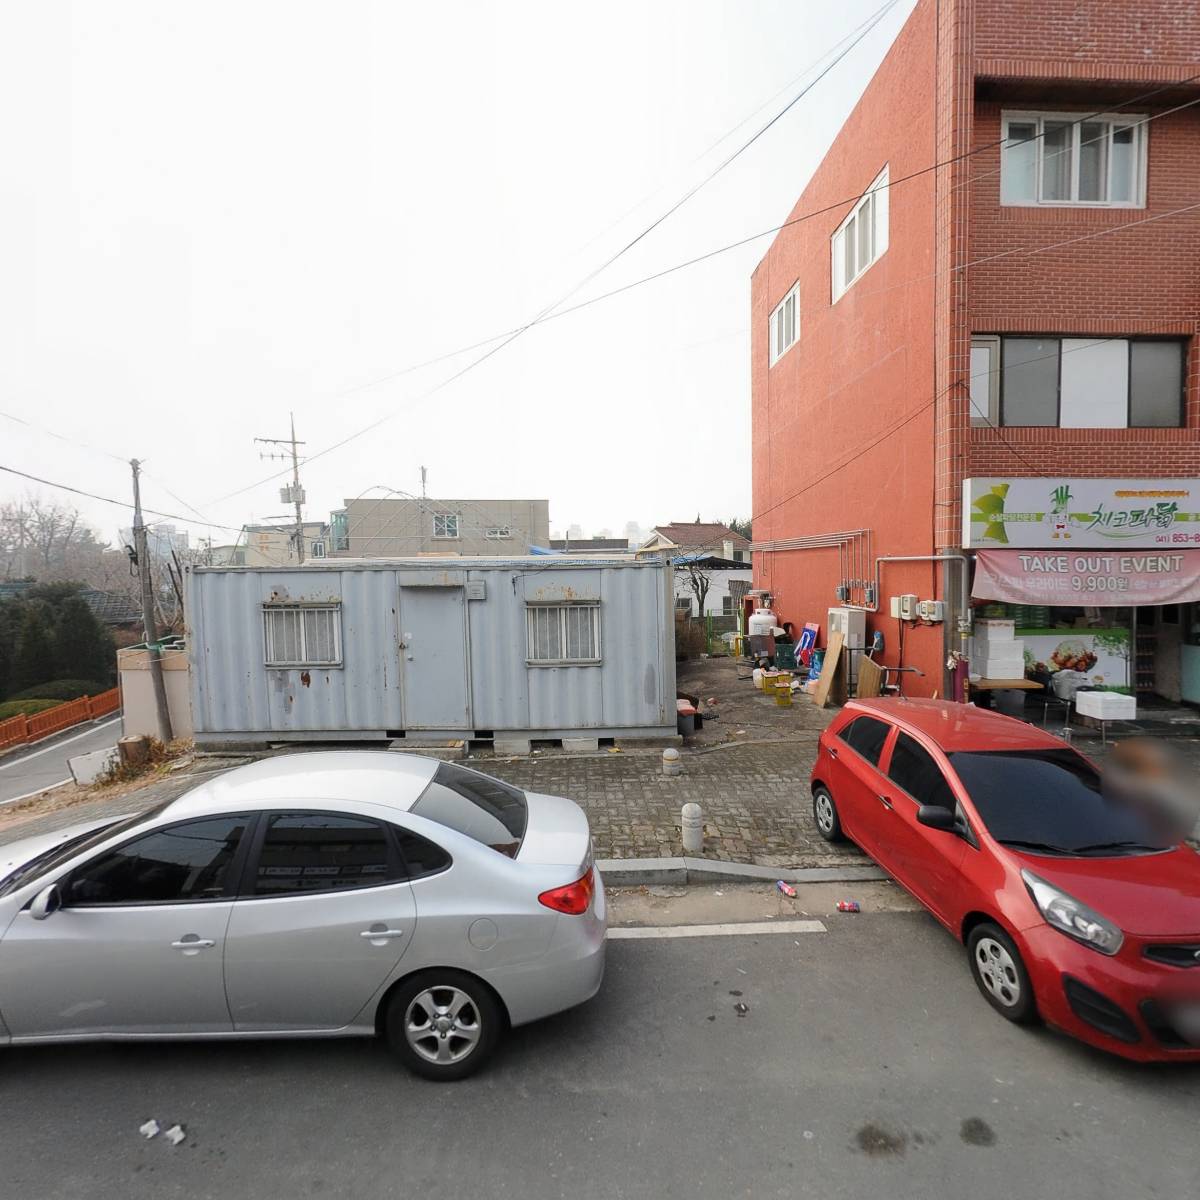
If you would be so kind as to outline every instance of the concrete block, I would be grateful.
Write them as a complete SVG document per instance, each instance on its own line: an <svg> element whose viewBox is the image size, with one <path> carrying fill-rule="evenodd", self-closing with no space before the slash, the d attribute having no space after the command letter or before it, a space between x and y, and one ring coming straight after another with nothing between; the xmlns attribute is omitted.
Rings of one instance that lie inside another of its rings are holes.
<svg viewBox="0 0 1200 1200"><path fill-rule="evenodd" d="M522 756L529 756L532 751L531 739L520 737L503 737L497 736L494 740L494 753L499 757Z"/></svg>
<svg viewBox="0 0 1200 1200"><path fill-rule="evenodd" d="M119 753L115 746L67 759L67 763L76 784L83 785L93 784L119 762Z"/></svg>
<svg viewBox="0 0 1200 1200"><path fill-rule="evenodd" d="M619 737L614 739L614 743L617 748L628 751L659 750L670 747L678 747L683 745L683 737L678 734L673 735L658 735L647 737Z"/></svg>
<svg viewBox="0 0 1200 1200"><path fill-rule="evenodd" d="M565 753L581 754L592 753L598 753L599 747L599 739L595 737L579 737L567 738L563 737L562 742L562 748Z"/></svg>

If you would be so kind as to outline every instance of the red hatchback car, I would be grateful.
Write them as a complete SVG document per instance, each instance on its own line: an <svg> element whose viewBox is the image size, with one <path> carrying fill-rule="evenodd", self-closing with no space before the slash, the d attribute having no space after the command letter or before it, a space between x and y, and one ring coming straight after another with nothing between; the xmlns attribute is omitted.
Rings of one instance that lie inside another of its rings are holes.
<svg viewBox="0 0 1200 1200"><path fill-rule="evenodd" d="M1141 809L1105 794L1097 768L1062 740L1020 721L960 704L928 700L852 700L821 735L812 781L814 818L827 841L849 837L965 943L972 973L984 998L1010 1021L1031 1022L1039 1018L1097 1047L1140 1061L1200 1060L1200 854L1168 835Z"/></svg>

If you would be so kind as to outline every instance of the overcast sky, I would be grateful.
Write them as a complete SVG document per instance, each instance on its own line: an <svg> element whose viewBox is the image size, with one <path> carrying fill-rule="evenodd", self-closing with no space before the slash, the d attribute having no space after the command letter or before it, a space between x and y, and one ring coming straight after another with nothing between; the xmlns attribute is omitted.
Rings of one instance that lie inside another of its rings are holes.
<svg viewBox="0 0 1200 1200"><path fill-rule="evenodd" d="M531 329L460 379L429 393L483 350L400 375L406 368L523 324L586 277L770 117L885 0L636 0L629 2L363 3L9 0L0 13L0 409L37 427L0 418L0 464L125 500L130 474L117 459L145 459L145 504L235 527L284 512L252 438L286 434L289 408L313 454L385 416L384 424L302 469L312 519L377 485L415 492L425 464L431 496L549 498L552 526L610 527L750 513L749 278L769 239ZM863 42L752 148L571 302L590 297L781 222L913 6L901 0ZM80 510L111 539L127 512L76 497ZM0 501L50 491L0 473Z"/></svg>

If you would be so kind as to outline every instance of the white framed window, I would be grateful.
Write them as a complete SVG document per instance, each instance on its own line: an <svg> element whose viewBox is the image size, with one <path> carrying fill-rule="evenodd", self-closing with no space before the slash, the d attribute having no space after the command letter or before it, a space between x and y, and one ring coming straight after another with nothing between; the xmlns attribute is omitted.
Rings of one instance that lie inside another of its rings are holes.
<svg viewBox="0 0 1200 1200"><path fill-rule="evenodd" d="M311 558L323 558L327 555L324 541L319 540L311 543L310 554Z"/></svg>
<svg viewBox="0 0 1200 1200"><path fill-rule="evenodd" d="M1128 114L1081 117L1073 113L1005 112L1002 117L1000 204L1011 206L1076 206L1145 207L1146 147L1146 117Z"/></svg>
<svg viewBox="0 0 1200 1200"><path fill-rule="evenodd" d="M772 312L769 321L769 361L772 366L798 339L800 319L799 306L799 283L796 282Z"/></svg>
<svg viewBox="0 0 1200 1200"><path fill-rule="evenodd" d="M502 540L511 539L512 535L510 526L498 526L489 528L485 532L485 537L489 540Z"/></svg>
<svg viewBox="0 0 1200 1200"><path fill-rule="evenodd" d="M598 602L563 604L527 604L527 662L532 665L590 664L601 662L600 607Z"/></svg>
<svg viewBox="0 0 1200 1200"><path fill-rule="evenodd" d="M972 337L970 353L970 374L969 389L971 426L994 427L1000 425L1000 337L991 335Z"/></svg>
<svg viewBox="0 0 1200 1200"><path fill-rule="evenodd" d="M434 514L434 538L459 539L459 517L455 514Z"/></svg>
<svg viewBox="0 0 1200 1200"><path fill-rule="evenodd" d="M832 301L836 302L888 249L889 205L889 169L886 165L831 237L831 267Z"/></svg>
<svg viewBox="0 0 1200 1200"><path fill-rule="evenodd" d="M264 662L267 667L325 667L341 665L341 611L339 605L268 604L263 606L264 640Z"/></svg>

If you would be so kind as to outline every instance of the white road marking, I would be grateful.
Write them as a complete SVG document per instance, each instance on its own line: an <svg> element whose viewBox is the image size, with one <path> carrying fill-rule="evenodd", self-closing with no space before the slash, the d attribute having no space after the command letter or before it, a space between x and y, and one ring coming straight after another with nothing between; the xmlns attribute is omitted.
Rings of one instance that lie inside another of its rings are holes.
<svg viewBox="0 0 1200 1200"><path fill-rule="evenodd" d="M7 762L0 763L0 771L23 764L33 758L56 750L81 738L86 737L121 720L120 714L106 721L95 724L86 730L42 749L33 751Z"/></svg>
<svg viewBox="0 0 1200 1200"><path fill-rule="evenodd" d="M768 921L698 925L648 927L610 927L607 932L608 939L652 939L747 935L814 933L826 933L826 926L819 920L788 919Z"/></svg>
<svg viewBox="0 0 1200 1200"><path fill-rule="evenodd" d="M34 791L12 798L0 800L0 807L14 804L24 800L32 798L54 789L73 782L73 778L68 778L46 785Z"/></svg>

